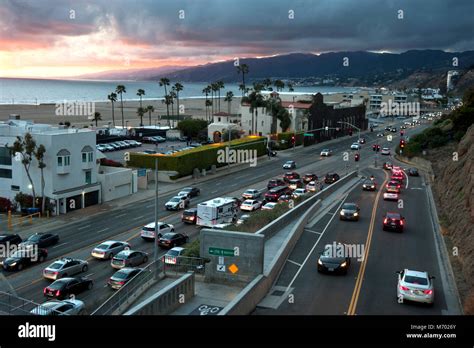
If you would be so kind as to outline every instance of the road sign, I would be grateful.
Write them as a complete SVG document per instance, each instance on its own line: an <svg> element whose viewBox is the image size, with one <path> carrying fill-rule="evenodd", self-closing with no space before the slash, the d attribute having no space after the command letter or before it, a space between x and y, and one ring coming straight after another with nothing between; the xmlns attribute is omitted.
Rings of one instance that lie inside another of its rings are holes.
<svg viewBox="0 0 474 348"><path fill-rule="evenodd" d="M237 265L233 264L230 267L229 265L229 270L234 274L238 272L239 269L238 269Z"/></svg>
<svg viewBox="0 0 474 348"><path fill-rule="evenodd" d="M225 262L224 261L224 257L223 256L219 256L218 259L218 264L224 264Z"/></svg>
<svg viewBox="0 0 474 348"><path fill-rule="evenodd" d="M146 168L142 168L138 169L138 177L142 177L146 176Z"/></svg>
<svg viewBox="0 0 474 348"><path fill-rule="evenodd" d="M211 247L209 247L209 253L210 255L221 256L234 256L234 250L232 249L226 249Z"/></svg>
<svg viewBox="0 0 474 348"><path fill-rule="evenodd" d="M224 264L218 264L217 267L217 271L220 272L225 272L226 270L226 268Z"/></svg>

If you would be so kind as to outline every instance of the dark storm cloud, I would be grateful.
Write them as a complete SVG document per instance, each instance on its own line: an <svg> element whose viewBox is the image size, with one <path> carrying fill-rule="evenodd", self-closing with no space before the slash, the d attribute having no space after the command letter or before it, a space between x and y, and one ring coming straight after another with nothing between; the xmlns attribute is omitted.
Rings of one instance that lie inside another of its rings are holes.
<svg viewBox="0 0 474 348"><path fill-rule="evenodd" d="M56 1L50 0L34 1L2 0L0 4L0 35L11 35L19 40L38 41L53 40L56 35L76 36L92 33L100 28L113 27L125 42L150 45L151 52L164 52L159 48L165 45L167 54L186 55L226 55L243 53L265 55L288 52L303 51L319 52L349 50L376 50L399 51L430 48L457 51L474 49L473 0L395 0L391 1L369 0L308 0L304 1L252 0L154 0L131 1L121 0L74 1ZM76 10L76 17L73 21L69 17L70 8ZM403 10L404 19L398 19L398 10ZM294 19L288 19L290 9L294 11ZM184 11L184 20L178 17L180 9Z"/></svg>

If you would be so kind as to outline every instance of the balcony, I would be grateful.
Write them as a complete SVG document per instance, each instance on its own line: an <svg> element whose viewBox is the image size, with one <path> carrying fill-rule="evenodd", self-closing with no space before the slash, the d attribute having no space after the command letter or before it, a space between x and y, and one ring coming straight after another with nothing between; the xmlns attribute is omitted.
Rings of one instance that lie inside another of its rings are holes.
<svg viewBox="0 0 474 348"><path fill-rule="evenodd" d="M59 174L66 174L70 173L70 166L57 166L56 173Z"/></svg>
<svg viewBox="0 0 474 348"><path fill-rule="evenodd" d="M95 163L92 162L83 162L82 161L81 166L83 170L88 170L93 168L93 164Z"/></svg>

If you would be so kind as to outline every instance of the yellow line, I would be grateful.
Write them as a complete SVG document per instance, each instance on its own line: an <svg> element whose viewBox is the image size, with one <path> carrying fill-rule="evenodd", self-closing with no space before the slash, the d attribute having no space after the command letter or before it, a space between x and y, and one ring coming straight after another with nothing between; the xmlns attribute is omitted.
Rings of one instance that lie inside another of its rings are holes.
<svg viewBox="0 0 474 348"><path fill-rule="evenodd" d="M347 315L355 315L356 308L359 296L361 289L369 254L371 242L372 237L375 223L375 219L379 200L381 194L386 183L388 179L387 172L384 171L385 176L385 180L380 187L380 189L376 197L373 208L369 228L364 256L359 271L356 282L347 313Z"/></svg>

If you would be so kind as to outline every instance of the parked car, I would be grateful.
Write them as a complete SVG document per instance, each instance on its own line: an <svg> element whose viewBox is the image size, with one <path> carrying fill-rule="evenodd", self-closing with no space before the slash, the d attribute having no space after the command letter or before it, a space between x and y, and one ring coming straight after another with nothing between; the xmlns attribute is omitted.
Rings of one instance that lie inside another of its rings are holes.
<svg viewBox="0 0 474 348"><path fill-rule="evenodd" d="M339 214L340 220L347 220L358 221L360 216L360 209L358 205L354 203L350 203L348 202L343 204Z"/></svg>
<svg viewBox="0 0 474 348"><path fill-rule="evenodd" d="M325 273L334 273L347 274L351 262L350 257L347 257L344 252L344 256L339 256L333 245L328 244L321 253L318 259L317 266L318 272ZM336 246L338 248L344 248L345 246L341 243L337 243Z"/></svg>
<svg viewBox="0 0 474 348"><path fill-rule="evenodd" d="M184 210L181 216L181 221L187 224L196 224L197 218L197 208L191 208Z"/></svg>
<svg viewBox="0 0 474 348"><path fill-rule="evenodd" d="M48 254L46 249L39 249L32 247L24 247L19 249L18 249L9 256L0 262L2 266L5 271L20 271L24 268L34 263L41 263L46 259Z"/></svg>
<svg viewBox="0 0 474 348"><path fill-rule="evenodd" d="M7 234L4 233L0 234L0 245L6 245L4 246L11 245L17 245L21 243L22 242L22 238L17 234Z"/></svg>
<svg viewBox="0 0 474 348"><path fill-rule="evenodd" d="M332 150L328 149L324 149L320 152L320 156L325 157L331 156L332 154Z"/></svg>
<svg viewBox="0 0 474 348"><path fill-rule="evenodd" d="M167 248L170 249L179 246L188 242L189 238L188 236L180 233L167 233L161 237L158 242L158 245L163 248Z"/></svg>
<svg viewBox="0 0 474 348"><path fill-rule="evenodd" d="M387 230L399 232L403 232L404 230L405 222L405 218L400 215L399 213L391 212L387 212L384 217L383 222L383 230L385 231Z"/></svg>
<svg viewBox="0 0 474 348"><path fill-rule="evenodd" d="M152 138L152 142L157 143L161 143L166 142L166 138L164 138L160 136L152 136L154 137L150 137Z"/></svg>
<svg viewBox="0 0 474 348"><path fill-rule="evenodd" d="M267 185L267 189L269 190L275 187L281 186L285 186L286 184L284 180L278 179L272 179L268 181Z"/></svg>
<svg viewBox="0 0 474 348"><path fill-rule="evenodd" d="M247 199L249 200L246 200L241 204L240 209L246 211L253 211L258 209L261 208L262 204L262 202L255 200L251 199Z"/></svg>
<svg viewBox="0 0 474 348"><path fill-rule="evenodd" d="M165 204L165 208L168 210L173 210L186 209L189 205L189 200L187 196L174 196Z"/></svg>
<svg viewBox="0 0 474 348"><path fill-rule="evenodd" d="M153 241L155 238L155 224L156 223L152 222L143 227L140 234L141 238L147 241ZM174 225L162 222L158 222L158 238L165 234L170 233L174 233Z"/></svg>
<svg viewBox="0 0 474 348"><path fill-rule="evenodd" d="M19 246L35 245L39 248L44 248L55 245L59 242L59 237L57 234L47 233L36 233L32 235L28 238L28 239L19 244L21 245Z"/></svg>
<svg viewBox="0 0 474 348"><path fill-rule="evenodd" d="M404 303L406 300L423 303L430 305L434 304L434 286L433 282L434 276L430 276L428 272L405 269L404 270L397 272L398 276L397 289L397 297L400 303Z"/></svg>
<svg viewBox="0 0 474 348"><path fill-rule="evenodd" d="M114 268L119 269L127 267L131 267L140 265L144 263L148 262L148 254L144 252L140 251L133 250L127 249L129 250L124 250L119 253L112 258L111 262L111 266Z"/></svg>
<svg viewBox="0 0 474 348"><path fill-rule="evenodd" d="M306 185L307 184L312 181L316 181L318 180L318 176L316 174L312 173L308 173L303 176L303 181Z"/></svg>
<svg viewBox="0 0 474 348"><path fill-rule="evenodd" d="M30 311L30 314L37 315L45 316L66 315L80 315L85 313L85 306L84 302L76 299L69 299L61 301L55 300L48 301L36 307Z"/></svg>
<svg viewBox="0 0 474 348"><path fill-rule="evenodd" d="M181 190L178 194L178 196L182 196L184 195L188 197L189 198L196 197L200 195L200 189L196 187L188 187L181 189Z"/></svg>
<svg viewBox="0 0 474 348"><path fill-rule="evenodd" d="M62 300L63 299L68 298L72 295L76 295L86 290L91 290L93 286L93 280L83 277L71 278L73 277L66 277L55 281L51 284L44 288L43 293L45 297L50 297Z"/></svg>
<svg viewBox="0 0 474 348"><path fill-rule="evenodd" d="M295 169L296 167L296 162L294 161L290 160L286 162L283 165L283 169Z"/></svg>
<svg viewBox="0 0 474 348"><path fill-rule="evenodd" d="M144 269L138 268L123 268L119 270L111 277L110 277L107 283L108 286L115 290L117 290L121 288L128 282L143 270Z"/></svg>
<svg viewBox="0 0 474 348"><path fill-rule="evenodd" d="M120 241L110 240L100 244L91 251L91 256L98 259L109 259L113 258L113 256L117 254L126 248L130 248L130 244L126 242Z"/></svg>
<svg viewBox="0 0 474 348"><path fill-rule="evenodd" d="M154 150L144 150L143 153L146 154L157 154L158 152Z"/></svg>
<svg viewBox="0 0 474 348"><path fill-rule="evenodd" d="M255 189L247 189L242 195L243 198L246 199L255 199L259 197L260 197L261 194L259 190Z"/></svg>
<svg viewBox="0 0 474 348"><path fill-rule="evenodd" d="M51 264L43 270L43 278L55 280L65 277L74 275L88 270L88 262L84 260L71 258L62 258L57 260Z"/></svg>
<svg viewBox="0 0 474 348"><path fill-rule="evenodd" d="M326 174L324 182L327 184L332 184L340 179L340 176L336 173L330 173Z"/></svg>

